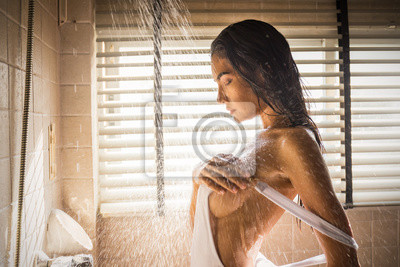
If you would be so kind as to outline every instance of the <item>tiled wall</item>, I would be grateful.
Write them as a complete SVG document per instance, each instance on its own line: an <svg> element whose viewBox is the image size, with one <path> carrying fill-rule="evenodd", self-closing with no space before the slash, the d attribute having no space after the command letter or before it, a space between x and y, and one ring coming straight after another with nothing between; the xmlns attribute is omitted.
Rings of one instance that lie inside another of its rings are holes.
<svg viewBox="0 0 400 267"><path fill-rule="evenodd" d="M41 249L44 236L46 219L52 208L61 208L61 204L60 146L61 142L60 127L60 107L59 64L60 38L57 22L57 13L56 0L37 0L35 7L33 59L33 88L31 94L31 100L29 120L25 186L24 199L24 212L22 218L22 226L20 266L32 266L34 251ZM15 247L15 243L20 156L20 143L22 128L22 114L25 82L28 0L0 0L0 158L0 266L8 265L13 266ZM48 128L51 122L56 124L56 178L50 182L49 173Z"/></svg>
<svg viewBox="0 0 400 267"><path fill-rule="evenodd" d="M98 254L99 266L189 266L190 260L189 254L191 243L191 238L189 230L188 213L179 215L174 214L163 218L155 217L125 217L101 218L98 222ZM400 266L399 255L400 244L399 229L400 207L370 207L356 208L346 211L354 233L355 238L360 247L358 253L361 266L394 267ZM322 253L317 241L310 227L302 223L301 232L297 226L295 218L289 214L284 214L280 220L267 237L262 245L261 252L274 263L280 265L305 259Z"/></svg>
<svg viewBox="0 0 400 267"><path fill-rule="evenodd" d="M96 68L94 12L94 0L68 0L68 19L66 23L60 26L61 43L60 58L60 92L62 144L61 154L62 198L64 210L83 226L96 247L96 233L97 185L97 175L96 110L96 77L95 72Z"/></svg>

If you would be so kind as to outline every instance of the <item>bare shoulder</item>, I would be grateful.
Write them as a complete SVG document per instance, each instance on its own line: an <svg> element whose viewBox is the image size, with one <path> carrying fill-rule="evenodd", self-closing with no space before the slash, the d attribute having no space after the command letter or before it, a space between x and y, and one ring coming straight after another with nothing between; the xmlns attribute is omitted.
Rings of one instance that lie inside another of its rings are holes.
<svg viewBox="0 0 400 267"><path fill-rule="evenodd" d="M302 127L289 127L287 128L277 128L262 132L258 135L258 139L262 142L259 142L261 147L274 147L275 151L279 150L283 152L289 152L285 150L294 149L319 149L319 148L313 137L308 133L306 128Z"/></svg>
<svg viewBox="0 0 400 267"><path fill-rule="evenodd" d="M268 142L261 146L259 150L263 155L272 155L273 160L278 168L282 170L282 167L289 164L290 166L300 158L304 164L310 163L314 161L323 164L323 159L320 148L313 135L308 132L310 131L303 127L291 127L289 128L278 128L263 132L259 138L262 139L269 140L269 144ZM269 160L272 160L270 156Z"/></svg>

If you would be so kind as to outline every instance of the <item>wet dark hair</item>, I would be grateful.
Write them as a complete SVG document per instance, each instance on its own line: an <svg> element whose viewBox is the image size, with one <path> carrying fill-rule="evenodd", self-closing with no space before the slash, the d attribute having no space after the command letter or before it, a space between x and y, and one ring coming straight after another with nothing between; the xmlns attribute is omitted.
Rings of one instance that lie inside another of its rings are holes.
<svg viewBox="0 0 400 267"><path fill-rule="evenodd" d="M313 132L320 147L322 150L322 145L320 135L316 125L307 112L299 71L292 57L289 45L284 36L271 25L265 22L256 20L246 20L229 25L223 30L211 44L211 54L228 60L236 72L249 83L254 93L258 99L258 104L261 110L260 98L279 115L284 115L289 121L290 127L301 126L308 128Z"/></svg>
<svg viewBox="0 0 400 267"><path fill-rule="evenodd" d="M246 20L229 25L223 30L211 44L211 56L215 54L219 57L227 59L238 74L250 84L251 88L258 99L258 104L261 111L260 98L279 115L285 116L289 122L289 127L303 126L310 129L314 134L320 149L323 150L320 134L316 125L309 115L307 111L303 94L305 87L301 82L300 75L296 64L293 59L288 42L282 34L271 25L265 22L256 20ZM299 195L298 200L299 205L304 206ZM296 218L298 225L301 230L301 225L298 219Z"/></svg>

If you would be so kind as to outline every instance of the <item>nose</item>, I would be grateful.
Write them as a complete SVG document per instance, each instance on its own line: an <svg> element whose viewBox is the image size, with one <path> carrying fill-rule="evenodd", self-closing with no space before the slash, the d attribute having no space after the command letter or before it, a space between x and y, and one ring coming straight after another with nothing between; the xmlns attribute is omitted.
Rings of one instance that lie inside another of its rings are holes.
<svg viewBox="0 0 400 267"><path fill-rule="evenodd" d="M219 104L224 104L222 103L227 102L227 98L221 87L222 86L218 86L218 90L217 101Z"/></svg>

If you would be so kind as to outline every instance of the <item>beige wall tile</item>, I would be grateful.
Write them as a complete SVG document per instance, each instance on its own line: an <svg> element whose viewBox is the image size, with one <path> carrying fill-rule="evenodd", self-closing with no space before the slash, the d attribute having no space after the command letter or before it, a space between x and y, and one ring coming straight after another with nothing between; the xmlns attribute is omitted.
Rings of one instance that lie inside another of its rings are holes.
<svg viewBox="0 0 400 267"><path fill-rule="evenodd" d="M373 253L372 257L373 261L373 266L385 267L389 267L398 266L398 248L396 247L375 247L374 246L372 254Z"/></svg>
<svg viewBox="0 0 400 267"><path fill-rule="evenodd" d="M52 198L53 203L53 207L62 208L62 183L61 179L56 179L58 180L55 180L52 186L53 187L52 192L53 197Z"/></svg>
<svg viewBox="0 0 400 267"><path fill-rule="evenodd" d="M41 76L42 72L42 44L39 38L35 37L34 36L33 43L33 64L32 62L33 68L33 74L35 74L39 76Z"/></svg>
<svg viewBox="0 0 400 267"><path fill-rule="evenodd" d="M90 0L70 0L68 4L68 21L87 22L92 22L92 24L94 20L93 7L94 3Z"/></svg>
<svg viewBox="0 0 400 267"><path fill-rule="evenodd" d="M42 114L44 110L44 103L43 99L44 99L42 86L42 82L41 78L35 75L33 75L32 84L32 99L34 100L32 104L35 113L40 113Z"/></svg>
<svg viewBox="0 0 400 267"><path fill-rule="evenodd" d="M17 135L19 138L22 134L22 112L20 111L12 111L8 114L10 114L9 122L10 126L10 136L12 136L12 138L10 138L11 143L10 150L11 155L16 155L20 154L21 150L21 143L17 139Z"/></svg>
<svg viewBox="0 0 400 267"><path fill-rule="evenodd" d="M94 232L93 226L95 225L95 213L93 199L94 195L93 186L93 180L91 179L86 180L72 179L64 179L62 182L62 194L63 206L65 210L68 214L80 223L87 233L93 236Z"/></svg>
<svg viewBox="0 0 400 267"><path fill-rule="evenodd" d="M43 10L41 5L35 5L34 24L34 36L37 36L41 41L42 37L42 26L46 26L45 27L48 25L42 25L42 15L45 11ZM27 2L30 0L23 0Z"/></svg>
<svg viewBox="0 0 400 267"><path fill-rule="evenodd" d="M0 40L2 40L0 43L0 60L8 61L7 60L7 53L8 49L7 48L8 44L7 33L7 19L1 12L0 14ZM2 2L1 0L0 2Z"/></svg>
<svg viewBox="0 0 400 267"><path fill-rule="evenodd" d="M17 223L18 205L16 200L15 202L12 203L12 209L11 214L12 218L11 223L12 221L11 228L11 247L14 248L15 248L15 237L16 233ZM21 227L21 240L22 242L27 239L26 238L25 227ZM10 252L10 259L14 259L14 257L15 249L12 249L8 252ZM25 216L22 216L21 223L21 225L25 225ZM13 260L10 261L13 262Z"/></svg>
<svg viewBox="0 0 400 267"><path fill-rule="evenodd" d="M55 127L56 135L56 148L61 148L62 146L62 135L61 121L61 117L59 116L51 116L50 119L50 123L54 123L56 128Z"/></svg>
<svg viewBox="0 0 400 267"><path fill-rule="evenodd" d="M63 148L61 157L62 161L61 165L62 175L63 178L93 178L92 167L92 148Z"/></svg>
<svg viewBox="0 0 400 267"><path fill-rule="evenodd" d="M134 259L138 259L146 257L157 259L160 265L159 259L165 259L173 257L175 259L183 255L189 254L191 241L188 237L190 237L187 216L169 214L162 218L150 216L142 217L131 217L103 218L99 217L97 230L99 249L101 253L101 257L110 259L115 258L123 259L124 257ZM107 234L111 231L116 234L113 236ZM153 228L153 224L159 226L157 230ZM129 245L136 242L136 246ZM112 244L119 244L117 247ZM156 266L158 262L153 262ZM157 242L157 246L153 245Z"/></svg>
<svg viewBox="0 0 400 267"><path fill-rule="evenodd" d="M0 110L0 119L2 126L1 128L0 126L0 159L5 158L10 156L10 146L9 127L9 112L6 110Z"/></svg>
<svg viewBox="0 0 400 267"><path fill-rule="evenodd" d="M357 252L358 257L360 265L364 267L365 266L372 266L372 248L370 247L368 248L359 248Z"/></svg>
<svg viewBox="0 0 400 267"><path fill-rule="evenodd" d="M69 22L62 25L61 28L61 53L88 53L92 51L94 43L92 41L92 36L94 36L94 31L93 26L89 23L73 23Z"/></svg>
<svg viewBox="0 0 400 267"><path fill-rule="evenodd" d="M8 73L8 65L4 64L5 63L0 62L0 109L8 109L9 95Z"/></svg>
<svg viewBox="0 0 400 267"><path fill-rule="evenodd" d="M44 43L42 41L42 55L41 53L42 59L42 78L46 80L50 80L50 71L55 71L50 69L50 57L55 54L53 54L51 53L51 49Z"/></svg>
<svg viewBox="0 0 400 267"><path fill-rule="evenodd" d="M270 253L265 253L266 258L272 262L276 265L282 265L287 264L292 262L292 252L268 252Z"/></svg>
<svg viewBox="0 0 400 267"><path fill-rule="evenodd" d="M55 181L53 182L49 182L45 184L44 190L45 200L46 198L45 205L45 209L44 214L47 219L52 209L57 208L62 209L62 206L59 206L55 205L54 200L56 198L62 198L61 191L60 189L57 190L57 188L62 188L60 186L56 186L61 184L61 182L59 181Z"/></svg>
<svg viewBox="0 0 400 267"><path fill-rule="evenodd" d="M20 146L22 135L22 121L23 113L21 112L10 112L10 114L14 114L14 120L15 122L15 117L18 116L17 120L20 124L17 126L21 128L17 130L19 131L19 135L15 135L14 138L11 138L12 142L11 141L12 145L11 148L16 147L20 149L14 152L19 155L21 151L20 152L21 144ZM34 134L33 119L33 113L30 112L29 114L28 131L26 152L31 154L34 150L34 137L33 132ZM9 121L11 122L12 117ZM15 125L14 123L13 128ZM15 144L20 143L17 145Z"/></svg>
<svg viewBox="0 0 400 267"><path fill-rule="evenodd" d="M61 69L60 83L65 85L78 84L91 84L91 59L90 55L61 55L61 59L60 63Z"/></svg>
<svg viewBox="0 0 400 267"><path fill-rule="evenodd" d="M301 231L294 223L293 228L293 249L294 251L299 250L318 250L319 245L316 237L314 233L312 232L311 227L302 222L301 225Z"/></svg>
<svg viewBox="0 0 400 267"><path fill-rule="evenodd" d="M53 115L59 115L60 113L60 92L59 85L60 84L51 82L47 84L50 86L50 103L49 101L50 109L50 113Z"/></svg>
<svg viewBox="0 0 400 267"><path fill-rule="evenodd" d="M12 202L18 202L18 192L20 173L20 169L21 157L19 154L18 156L10 157L11 173L11 184L12 188L11 199ZM30 189L30 183L31 177L28 177L28 167L26 167L25 172L25 177L24 196L25 196ZM26 157L25 165L27 166L31 164L32 160L33 157L29 153Z"/></svg>
<svg viewBox="0 0 400 267"><path fill-rule="evenodd" d="M91 116L63 116L61 120L62 124L63 133L62 137L63 141L63 145L68 147L72 146L74 147L85 146L83 147L92 146Z"/></svg>
<svg viewBox="0 0 400 267"><path fill-rule="evenodd" d="M9 157L4 159L0 159L0 210L11 204L11 188L10 167L10 161Z"/></svg>
<svg viewBox="0 0 400 267"><path fill-rule="evenodd" d="M59 41L59 34L57 29L58 25L58 23L55 17L51 16L46 10L43 10L41 15L42 21L41 20L42 26L42 41L46 44L51 48L57 51L58 51L58 46L57 42Z"/></svg>
<svg viewBox="0 0 400 267"><path fill-rule="evenodd" d="M354 221L367 221L372 220L372 208L358 207L354 209L349 209L345 211L346 214L348 218L351 223Z"/></svg>
<svg viewBox="0 0 400 267"><path fill-rule="evenodd" d="M292 225L290 224L278 224L274 226L274 227L265 239L262 246L264 246L266 251L271 252L291 252L292 250Z"/></svg>
<svg viewBox="0 0 400 267"><path fill-rule="evenodd" d="M54 181L50 181L49 166L49 152L48 150L44 150L43 153L43 176L44 186L46 187ZM48 191L51 192L52 192L52 190Z"/></svg>
<svg viewBox="0 0 400 267"><path fill-rule="evenodd" d="M12 202L17 202L18 200L18 189L17 191L19 181L20 169L19 171L20 161L20 156L12 156L14 157L10 157L10 170L11 174L10 177L12 189L11 195L12 194L11 199L12 197Z"/></svg>
<svg viewBox="0 0 400 267"><path fill-rule="evenodd" d="M7 22L7 28L8 54L8 62L18 67L21 67L21 56L22 58L21 49L21 33L19 25L8 19Z"/></svg>
<svg viewBox="0 0 400 267"><path fill-rule="evenodd" d="M62 115L91 115L91 90L90 86L60 86L61 112Z"/></svg>
<svg viewBox="0 0 400 267"><path fill-rule="evenodd" d="M54 83L59 84L59 69L58 65L59 61L59 56L57 52L51 49L49 51L51 55L50 56L49 65L50 63L50 70L49 77L51 82Z"/></svg>
<svg viewBox="0 0 400 267"><path fill-rule="evenodd" d="M0 0L0 10L4 12L5 13L7 13L7 2L6 0L2 0L1 2Z"/></svg>
<svg viewBox="0 0 400 267"><path fill-rule="evenodd" d="M279 224L292 224L293 216L290 214L286 212L285 212L278 221Z"/></svg>
<svg viewBox="0 0 400 267"><path fill-rule="evenodd" d="M22 111L23 109L24 93L23 82L23 78L22 71L13 67L9 66L9 76L8 80L9 82L9 87L10 101L9 106L11 110L15 110Z"/></svg>
<svg viewBox="0 0 400 267"><path fill-rule="evenodd" d="M27 48L27 30L21 27L21 48L20 46L21 52L21 69L24 71L26 71L26 66Z"/></svg>
<svg viewBox="0 0 400 267"><path fill-rule="evenodd" d="M8 208L2 209L0 211L0 233L2 233L2 237L0 240L0 257L4 259L7 255L7 246L9 237L9 233L10 229L9 222L11 214L11 206L6 207Z"/></svg>
<svg viewBox="0 0 400 267"><path fill-rule="evenodd" d="M7 8L7 12L10 17L17 22L20 23L21 7L21 5L20 1L10 0L6 0L8 1Z"/></svg>
<svg viewBox="0 0 400 267"><path fill-rule="evenodd" d="M373 245L376 246L397 246L398 244L398 221L396 220L381 220L375 221L376 220L372 221L372 235Z"/></svg>
<svg viewBox="0 0 400 267"><path fill-rule="evenodd" d="M373 210L373 220L398 220L398 211L400 210L400 206L390 206L383 208L379 208L379 207Z"/></svg>
<svg viewBox="0 0 400 267"><path fill-rule="evenodd" d="M26 195L24 201L24 211L26 218L25 232L29 236L35 233L46 220L44 210L45 212L45 203L46 201L44 191L43 187Z"/></svg>
<svg viewBox="0 0 400 267"><path fill-rule="evenodd" d="M51 113L51 97L52 83L47 80L42 79L42 94L43 110L42 108L43 114L47 114L50 115Z"/></svg>
<svg viewBox="0 0 400 267"><path fill-rule="evenodd" d="M372 245L372 222L370 221L358 221L351 224L352 230L353 230L353 234L357 243L360 247L371 247Z"/></svg>
<svg viewBox="0 0 400 267"><path fill-rule="evenodd" d="M24 188L25 194L29 194L37 190L43 186L43 155L42 151L39 152L31 153L27 155L26 160L25 179L25 183ZM18 184L17 187L18 189Z"/></svg>
<svg viewBox="0 0 400 267"><path fill-rule="evenodd" d="M42 43L42 74L42 78L46 80L50 81L53 83L59 83L59 57L57 52L46 45Z"/></svg>
<svg viewBox="0 0 400 267"><path fill-rule="evenodd" d="M42 123L43 135L47 138L44 138L43 147L44 150L47 151L48 151L49 148L48 143L48 128L50 125L50 116L48 115L43 115L42 118Z"/></svg>
<svg viewBox="0 0 400 267"><path fill-rule="evenodd" d="M302 251L297 251L293 252L293 255L292 262L301 261L306 259L312 257L319 255L320 255L319 250L300 250Z"/></svg>
<svg viewBox="0 0 400 267"><path fill-rule="evenodd" d="M42 4L46 10L48 10L50 14L54 17L57 17L57 5L56 1L50 0L41 0ZM69 2L68 3L69 5Z"/></svg>
<svg viewBox="0 0 400 267"><path fill-rule="evenodd" d="M27 28L28 20L28 16L29 0L20 0L21 2L21 27L26 28ZM36 4L35 7L35 13L36 15L37 6L41 6Z"/></svg>
<svg viewBox="0 0 400 267"><path fill-rule="evenodd" d="M47 134L47 130L43 128L42 114L34 114L32 120L33 118L33 122L34 132L33 131L34 137L35 150L36 152L41 151L43 151L44 147L44 139L46 139L48 138L46 134Z"/></svg>

